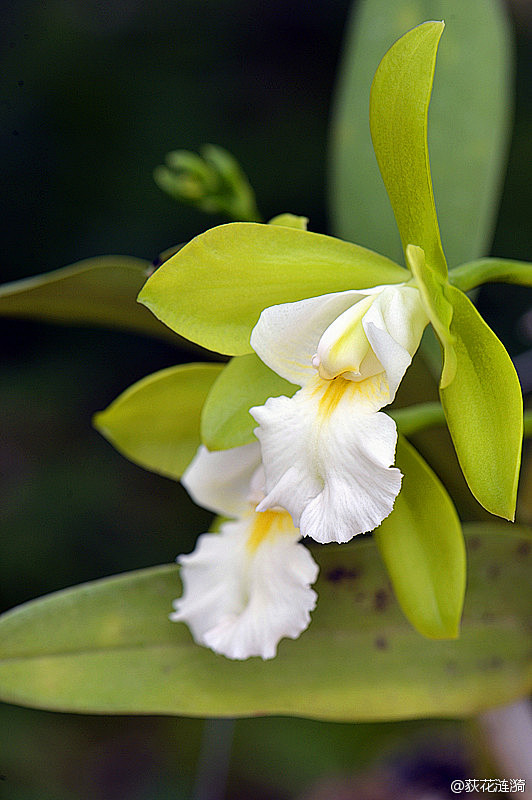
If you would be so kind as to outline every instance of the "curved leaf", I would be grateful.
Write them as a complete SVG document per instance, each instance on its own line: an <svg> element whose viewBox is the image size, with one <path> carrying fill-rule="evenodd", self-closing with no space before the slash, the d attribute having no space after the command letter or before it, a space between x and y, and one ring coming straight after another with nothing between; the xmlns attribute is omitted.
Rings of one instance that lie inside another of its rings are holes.
<svg viewBox="0 0 532 800"><path fill-rule="evenodd" d="M139 300L151 309L155 315L176 332L209 349L231 355L241 355L252 352L249 342L250 334L263 308L280 303L294 301L326 293L403 281L410 276L405 270L382 256L349 243L313 232L277 225L246 223L233 223L211 229L197 237L161 266L148 281L139 296Z"/></svg>
<svg viewBox="0 0 532 800"><path fill-rule="evenodd" d="M453 381L440 391L441 401L462 471L474 496L490 512L509 519L514 517L523 433L523 405L519 381L512 363L503 345L487 325L466 295L450 285L446 290L454 309L451 330L456 358L456 373Z"/></svg>
<svg viewBox="0 0 532 800"><path fill-rule="evenodd" d="M179 479L194 456L200 443L200 417L202 405L211 387L223 368L221 364L188 364L162 370L139 381L127 389L105 410L96 414L93 420L95 427L113 444L115 448L133 462L145 468L174 479Z"/></svg>
<svg viewBox="0 0 532 800"><path fill-rule="evenodd" d="M341 721L387 720L437 716L464 717L527 694L532 687L531 632L532 589L528 576L532 540L527 530L502 523L471 526L469 583L460 639L438 641L421 638L404 619L390 591L374 543L366 539L339 546L320 547L313 551L322 567L318 584L319 602L309 629L297 641L281 641L277 658L267 662L256 659L235 663L194 644L185 626L167 621L172 600L180 593L177 566L169 565L102 580L25 604L0 618L0 699L9 702L63 711L101 713L151 713L212 716L294 715Z"/></svg>
<svg viewBox="0 0 532 800"><path fill-rule="evenodd" d="M403 36L393 45L380 62L371 87L370 104L370 127L376 158L392 206L404 249L410 244L423 249L428 263L440 276L446 275L447 269L441 244L430 171L427 134L428 124L428 108L431 94L438 44L444 28L444 22L426 22Z"/></svg>
<svg viewBox="0 0 532 800"><path fill-rule="evenodd" d="M94 325L125 329L178 342L177 337L136 302L136 297L153 268L147 261L127 256L103 256L80 261L74 265L0 286L0 315L21 317L72 324Z"/></svg>
<svg viewBox="0 0 532 800"><path fill-rule="evenodd" d="M255 353L234 357L223 370L216 380L204 404L201 416L201 431L202 441L209 450L221 450L235 447L249 443L255 439L253 431L257 424L248 412L251 407L264 404L268 398L283 395L291 397L298 388L276 374L261 361Z"/></svg>
<svg viewBox="0 0 532 800"><path fill-rule="evenodd" d="M510 129L512 86L512 51L509 19L503 4L495 0L397 0L359 0L349 23L337 90L331 130L330 193L333 229L337 235L381 252L397 261L401 261L401 244L374 156L367 120L371 80L382 56L405 31L427 20L446 20L448 24L439 49L435 88L430 107L429 144L431 167L442 238L449 265L454 266L478 257L489 251L507 153Z"/></svg>
<svg viewBox="0 0 532 800"><path fill-rule="evenodd" d="M394 590L405 615L419 632L430 638L454 638L458 636L465 590L466 572L466 556L461 525L451 499L437 477L417 452L403 437L398 440L396 464L403 473L403 483L392 513L373 534L391 579Z"/></svg>

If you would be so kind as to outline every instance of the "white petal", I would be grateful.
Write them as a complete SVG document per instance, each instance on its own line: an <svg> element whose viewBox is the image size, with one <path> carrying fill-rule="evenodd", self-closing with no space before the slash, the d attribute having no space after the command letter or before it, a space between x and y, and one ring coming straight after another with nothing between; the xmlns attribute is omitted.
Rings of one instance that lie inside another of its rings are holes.
<svg viewBox="0 0 532 800"><path fill-rule="evenodd" d="M263 362L280 375L293 383L302 386L311 381L317 372L312 365L312 357L316 353L321 336L331 323L341 314L366 295L374 293L382 287L376 289L360 291L354 290L329 294L296 302L277 305L267 308L262 312L258 322L251 334L251 345Z"/></svg>
<svg viewBox="0 0 532 800"><path fill-rule="evenodd" d="M345 373L351 373L359 378L361 365L370 350L370 344L362 324L362 320L368 310L375 301L375 297L367 296L359 300L336 318L328 327L320 338L315 359L313 363L318 369L320 377L330 380ZM377 373L383 371L382 365L378 364Z"/></svg>
<svg viewBox="0 0 532 800"><path fill-rule="evenodd" d="M231 516L239 516L248 510L250 501L249 495L251 482L256 480L255 475L260 466L260 448L258 442L222 451L211 452L201 445L196 455L180 480L197 504L222 515Z"/></svg>
<svg viewBox="0 0 532 800"><path fill-rule="evenodd" d="M174 621L185 621L191 629L195 641L229 658L241 660L254 656L270 659L275 656L278 643L284 637L297 638L310 622L310 613L315 607L317 596L310 586L317 578L318 568L307 549L298 543L299 535L287 513L267 511L263 514L252 512L244 519L223 524L220 534L205 534L200 537L194 553L179 558L184 589L183 596L174 603L175 612L169 617Z"/></svg>
<svg viewBox="0 0 532 800"><path fill-rule="evenodd" d="M429 321L422 305L419 292L416 288L405 286L391 286L384 288L365 315L362 322L366 335L376 357L385 370L390 392L390 403L394 398L398 387L419 345L424 329Z"/></svg>
<svg viewBox="0 0 532 800"><path fill-rule="evenodd" d="M303 535L310 536L319 542L345 542L357 534L373 530L390 514L401 485L401 472L393 466L397 435L395 424L391 418L376 411L388 401L387 385L382 382L382 375L359 382L354 382L341 378L331 381L316 380L299 391L290 399L283 397L269 399L264 406L250 409L259 426L255 432L261 443L267 494L257 510L279 506L287 509Z"/></svg>

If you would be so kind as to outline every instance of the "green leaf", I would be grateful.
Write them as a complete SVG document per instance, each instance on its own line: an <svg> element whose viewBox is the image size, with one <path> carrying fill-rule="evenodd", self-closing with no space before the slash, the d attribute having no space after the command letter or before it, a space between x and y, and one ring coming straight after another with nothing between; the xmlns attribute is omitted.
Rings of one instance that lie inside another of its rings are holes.
<svg viewBox="0 0 532 800"><path fill-rule="evenodd" d="M446 387L439 390L448 425L462 470L473 495L491 513L510 519L514 516L523 432L523 408L520 384L512 363L504 347L484 321L466 295L454 287L448 287L447 292L454 309L451 332L455 338L454 348L457 362L455 379Z"/></svg>
<svg viewBox="0 0 532 800"><path fill-rule="evenodd" d="M414 627L425 636L437 639L458 637L464 597L466 576L466 556L461 526L453 503L440 481L417 452L403 437L398 440L396 463L403 474L403 483L392 513L373 534L391 579L395 593L403 611Z"/></svg>
<svg viewBox="0 0 532 800"><path fill-rule="evenodd" d="M231 355L241 355L252 352L248 338L262 310L268 306L333 292L404 281L408 273L402 268L382 256L349 243L316 233L278 225L263 225L251 223L234 223L214 228L197 237L161 266L148 281L139 296L139 300L151 309L155 315L176 332L209 349Z"/></svg>
<svg viewBox="0 0 532 800"><path fill-rule="evenodd" d="M400 262L401 244L374 156L368 125L369 87L381 57L405 31L427 20L446 20L447 27L439 49L434 91L430 106L429 149L439 223L448 263L452 266L477 258L489 251L494 221L504 173L510 129L512 86L512 51L509 18L503 5L496 0L377 0L359 0L349 23L332 118L330 150L330 194L333 228L337 235L383 253Z"/></svg>
<svg viewBox="0 0 532 800"><path fill-rule="evenodd" d="M437 274L445 277L447 268L441 244L430 172L427 132L428 128L428 110L432 87L438 44L444 28L444 22L427 22L415 28L396 42L381 60L373 81L370 98L370 127L376 158L392 206L404 249L410 244L422 248L428 263Z"/></svg>
<svg viewBox="0 0 532 800"><path fill-rule="evenodd" d="M322 568L317 586L319 601L309 629L296 641L284 640L275 659L232 662L194 644L185 625L168 621L172 600L180 594L177 566L169 565L100 580L26 604L0 617L0 698L7 702L56 710L86 713L136 713L214 716L294 715L342 721L364 721L424 717L464 717L527 694L532 687L531 630L532 587L528 575L532 539L526 529L499 523L472 526L469 538L470 573L461 636L458 640L428 640L418 635L404 619L387 585L386 575L373 542L363 538L346 545L319 547L314 552Z"/></svg>
<svg viewBox="0 0 532 800"><path fill-rule="evenodd" d="M211 387L223 368L221 364L188 364L162 370L141 380L128 388L105 410L96 414L93 420L95 426L123 455L140 466L174 479L179 479L194 456L200 443L200 419L201 409Z"/></svg>
<svg viewBox="0 0 532 800"><path fill-rule="evenodd" d="M456 356L454 350L454 338L451 332L451 323L453 315L453 307L446 295L447 282L436 273L426 261L424 251L419 247L409 244L406 249L406 259L415 278L416 285L419 289L425 310L444 350L444 359L440 382L441 387L447 386L453 379L456 369Z"/></svg>
<svg viewBox="0 0 532 800"><path fill-rule="evenodd" d="M235 447L249 443L255 439L253 431L257 424L248 412L251 407L264 404L268 398L283 395L291 397L298 388L276 374L261 361L255 353L234 357L223 370L214 384L203 407L201 418L201 434L203 443L211 450L221 450Z"/></svg>
<svg viewBox="0 0 532 800"><path fill-rule="evenodd" d="M126 256L102 256L81 261L74 265L0 286L0 315L30 318L54 322L123 328L137 332L167 339L178 344L176 337L141 306L135 300L152 269L149 262Z"/></svg>
<svg viewBox="0 0 532 800"><path fill-rule="evenodd" d="M484 258L461 265L449 271L449 283L466 292L483 284L501 282L526 286L532 286L532 263L496 258Z"/></svg>

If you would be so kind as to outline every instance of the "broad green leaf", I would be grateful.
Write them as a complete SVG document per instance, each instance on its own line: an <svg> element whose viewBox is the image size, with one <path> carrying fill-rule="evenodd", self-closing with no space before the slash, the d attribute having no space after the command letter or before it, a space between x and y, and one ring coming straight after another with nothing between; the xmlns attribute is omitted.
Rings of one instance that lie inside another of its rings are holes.
<svg viewBox="0 0 532 800"><path fill-rule="evenodd" d="M211 229L197 237L161 266L148 281L139 296L139 300L151 309L155 315L176 332L209 349L231 355L241 355L252 352L249 342L250 334L264 308L275 304L294 301L327 293L404 281L408 272L382 256L360 247L328 236L284 226L247 223L233 223Z"/></svg>
<svg viewBox="0 0 532 800"><path fill-rule="evenodd" d="M433 95L430 106L429 141L430 161L440 228L448 262L451 267L476 258L489 251L507 153L512 101L512 47L508 14L499 0L393 0L360 0L356 5L348 26L332 120L330 150L330 194L333 230L337 235L383 253L401 262L401 243L375 160L368 124L369 88L381 57L404 32L427 20L445 20L447 26L439 48Z"/></svg>
<svg viewBox="0 0 532 800"><path fill-rule="evenodd" d="M126 256L102 256L81 261L74 265L0 286L0 315L32 318L54 322L97 325L115 328L122 328L179 342L174 335L136 302L137 295L152 270L149 262Z"/></svg>
<svg viewBox="0 0 532 800"><path fill-rule="evenodd" d="M437 639L458 637L464 597L466 576L466 556L462 530L456 511L448 494L434 473L417 452L403 437L398 440L396 463L403 474L403 483L392 513L373 534L389 574L398 600L406 616L418 631L428 637Z"/></svg>
<svg viewBox="0 0 532 800"><path fill-rule="evenodd" d="M200 419L201 409L210 389L224 365L215 364L188 364L162 370L141 380L128 388L106 409L94 416L94 425L124 456L142 467L174 479L179 479L194 456L200 443Z"/></svg>
<svg viewBox="0 0 532 800"><path fill-rule="evenodd" d="M469 541L470 573L461 634L458 640L428 640L416 633L405 620L388 587L386 574L374 543L366 538L345 545L320 547L313 551L322 569L317 585L319 600L309 629L297 640L282 640L276 659L233 662L194 644L185 625L168 621L172 600L180 594L177 566L167 565L94 582L26 604L0 617L0 698L8 702L70 712L171 714L209 716L293 715L341 721L391 720L418 717L464 717L527 694L532 687L531 632L532 587L528 578L532 539L527 529L501 523L473 526Z"/></svg>
<svg viewBox="0 0 532 800"><path fill-rule="evenodd" d="M211 450L219 450L231 448L249 443L255 439L253 431L257 424L248 412L251 407L264 404L268 398L283 395L291 397L298 388L276 374L261 361L255 353L234 357L223 370L214 384L203 407L201 418L201 430L202 442Z"/></svg>
<svg viewBox="0 0 532 800"><path fill-rule="evenodd" d="M409 244L406 249L406 259L416 280L416 284L419 289L425 310L444 350L444 359L440 382L441 387L448 385L453 379L456 369L456 356L454 350L454 338L451 332L451 324L453 313L453 308L446 295L446 288L447 282L436 273L426 261L424 251L419 247Z"/></svg>
<svg viewBox="0 0 532 800"><path fill-rule="evenodd" d="M455 338L454 348L457 362L455 379L440 391L442 404L461 468L473 495L491 513L510 519L514 516L523 432L523 406L519 380L506 350L478 313L465 294L453 287L447 287L447 295L454 308L451 332Z"/></svg>
<svg viewBox="0 0 532 800"><path fill-rule="evenodd" d="M450 283L465 292L483 284L501 282L526 286L532 286L532 263L496 258L486 258L460 265L449 272L449 279Z"/></svg>
<svg viewBox="0 0 532 800"><path fill-rule="evenodd" d="M432 87L438 44L444 28L444 22L426 22L401 37L384 56L377 70L371 87L370 104L370 127L376 158L391 203L405 252L409 244L422 248L428 263L440 276L446 276L447 268L441 244L430 172L427 132L428 128L428 110Z"/></svg>

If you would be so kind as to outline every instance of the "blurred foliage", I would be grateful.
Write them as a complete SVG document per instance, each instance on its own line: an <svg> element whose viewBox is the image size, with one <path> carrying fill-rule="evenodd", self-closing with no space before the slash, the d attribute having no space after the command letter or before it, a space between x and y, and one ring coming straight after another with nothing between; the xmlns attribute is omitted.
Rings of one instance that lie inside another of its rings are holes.
<svg viewBox="0 0 532 800"><path fill-rule="evenodd" d="M0 137L3 151L2 282L44 272L96 254L131 254L148 259L213 224L197 211L179 207L156 187L151 174L170 149L196 149L212 140L235 154L249 177L266 218L285 210L310 216L310 229L326 232L325 191L325 147L330 103L349 0L302 2L219 0L208 2L60 0L21 0L0 9L1 49ZM172 481L147 473L126 461L89 427L92 413L107 406L126 386L152 372L191 358L168 345L125 334L64 329L10 320L0 322L2 353L0 514L2 523L1 580L2 606L8 607L63 586L133 568L171 561L178 552L191 549L197 533L207 527L209 516L195 508ZM0 744L0 788L12 800L114 800L162 800L189 796L201 732L200 720L78 717L2 706L0 721L9 734ZM383 726L335 726L299 720L256 720L239 721L230 784L231 798L292 798L325 771L344 771L370 763ZM529 150L532 131L531 60L529 33L522 20L518 26L516 118L508 174L493 249L495 256L529 259L532 239L529 221L532 186ZM513 286L482 289L479 310L515 355L530 346L531 336L514 322L530 306L530 294ZM439 723L384 726L391 749L409 734L418 742L442 735ZM463 742L464 726L449 724L454 741Z"/></svg>

